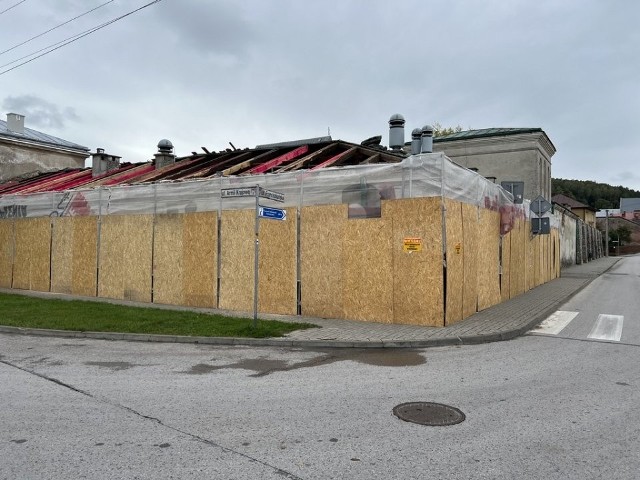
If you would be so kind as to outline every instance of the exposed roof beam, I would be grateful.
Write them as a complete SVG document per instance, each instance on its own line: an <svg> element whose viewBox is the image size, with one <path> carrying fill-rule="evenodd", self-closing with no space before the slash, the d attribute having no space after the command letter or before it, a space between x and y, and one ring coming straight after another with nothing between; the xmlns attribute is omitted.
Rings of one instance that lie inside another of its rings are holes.
<svg viewBox="0 0 640 480"><path fill-rule="evenodd" d="M222 171L222 175L227 176L232 175L245 169L250 167L260 160L273 154L277 150L273 149L255 157L247 160L238 164L232 166Z"/></svg>
<svg viewBox="0 0 640 480"><path fill-rule="evenodd" d="M332 143L314 152L299 159L294 162L290 163L279 168L275 173L282 173L288 171L296 170L302 168L309 163L318 157L326 153L330 150L335 148L338 144Z"/></svg>
<svg viewBox="0 0 640 480"><path fill-rule="evenodd" d="M327 167L336 165L341 163L353 155L358 151L358 147L353 147L348 150L340 153L321 163L311 168L312 171Z"/></svg>
<svg viewBox="0 0 640 480"><path fill-rule="evenodd" d="M283 155L279 156L272 160L268 161L249 170L248 174L257 174L264 173L270 169L274 168L284 163L292 160L306 153L309 149L308 145L303 145Z"/></svg>

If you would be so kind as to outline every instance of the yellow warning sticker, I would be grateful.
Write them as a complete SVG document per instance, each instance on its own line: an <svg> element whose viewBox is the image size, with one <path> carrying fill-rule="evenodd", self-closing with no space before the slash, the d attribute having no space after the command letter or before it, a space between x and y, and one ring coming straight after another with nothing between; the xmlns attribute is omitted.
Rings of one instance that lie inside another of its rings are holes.
<svg viewBox="0 0 640 480"><path fill-rule="evenodd" d="M403 241L403 250L410 253L413 252L418 252L422 250L422 239L419 237L405 237Z"/></svg>

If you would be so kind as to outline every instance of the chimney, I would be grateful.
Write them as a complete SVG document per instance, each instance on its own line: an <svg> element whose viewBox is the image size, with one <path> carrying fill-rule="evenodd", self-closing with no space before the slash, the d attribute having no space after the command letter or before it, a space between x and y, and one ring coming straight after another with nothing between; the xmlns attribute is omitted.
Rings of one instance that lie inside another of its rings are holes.
<svg viewBox="0 0 640 480"><path fill-rule="evenodd" d="M405 121L404 117L400 114L395 114L390 117L389 124L390 128L389 135L389 147L393 150L401 150L404 145L404 129Z"/></svg>
<svg viewBox="0 0 640 480"><path fill-rule="evenodd" d="M92 177L98 176L112 170L119 168L120 162L120 157L106 154L103 148L97 148L95 153L92 154Z"/></svg>
<svg viewBox="0 0 640 480"><path fill-rule="evenodd" d="M433 127L429 125L425 125L422 129L421 136L421 153L432 153L433 147Z"/></svg>
<svg viewBox="0 0 640 480"><path fill-rule="evenodd" d="M173 153L173 147L172 142L166 139L159 140L158 146L158 151L155 155L155 168L158 169L162 168L166 166L175 164L175 159L176 157Z"/></svg>
<svg viewBox="0 0 640 480"><path fill-rule="evenodd" d="M421 139L422 133L422 129L418 128L417 128L412 131L411 152L411 154L420 154L421 152L421 145L422 141Z"/></svg>
<svg viewBox="0 0 640 480"><path fill-rule="evenodd" d="M7 113L7 127L9 131L20 134L24 134L24 119L25 119L24 115L13 113Z"/></svg>

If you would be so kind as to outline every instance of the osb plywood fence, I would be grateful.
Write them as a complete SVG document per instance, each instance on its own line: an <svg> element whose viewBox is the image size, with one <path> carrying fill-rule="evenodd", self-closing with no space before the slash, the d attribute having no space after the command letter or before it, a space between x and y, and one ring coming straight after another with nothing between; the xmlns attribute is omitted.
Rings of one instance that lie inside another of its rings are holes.
<svg viewBox="0 0 640 480"><path fill-rule="evenodd" d="M378 218L349 218L349 205L320 205L287 209L286 221L260 221L260 246L258 312L350 319L389 323L440 326L453 323L560 276L559 236L554 228L549 235L532 235L528 219L518 218L510 232L500 235L500 212L439 197L383 200ZM253 300L254 236L255 210L223 210L219 212L8 219L0 219L0 287L179 305L209 307L250 312Z"/></svg>
<svg viewBox="0 0 640 480"><path fill-rule="evenodd" d="M259 220L258 312L435 326L452 324L560 276L560 223L549 213L550 234L532 235L529 204L515 205L510 193L474 172L454 164L442 154L420 154L397 163L333 168L253 176L221 177L199 181L157 183L29 195L0 196L0 287L249 312L253 311L254 291L256 206L259 201L280 207L287 216L281 220L263 219Z"/></svg>

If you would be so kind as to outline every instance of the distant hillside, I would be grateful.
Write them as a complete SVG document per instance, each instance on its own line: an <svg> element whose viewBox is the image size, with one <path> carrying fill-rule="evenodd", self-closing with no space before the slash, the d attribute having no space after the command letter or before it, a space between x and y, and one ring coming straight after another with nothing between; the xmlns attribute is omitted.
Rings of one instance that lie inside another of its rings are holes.
<svg viewBox="0 0 640 480"><path fill-rule="evenodd" d="M612 186L608 184L591 181L559 179L552 178L552 195L563 194L570 196L583 203L597 209L619 208L620 202L620 198L640 198L640 191L635 190L620 186Z"/></svg>

